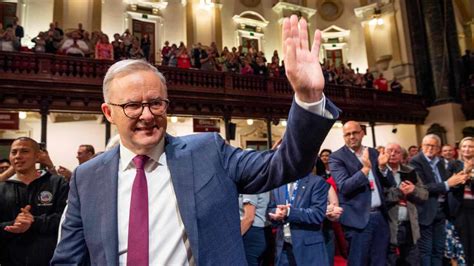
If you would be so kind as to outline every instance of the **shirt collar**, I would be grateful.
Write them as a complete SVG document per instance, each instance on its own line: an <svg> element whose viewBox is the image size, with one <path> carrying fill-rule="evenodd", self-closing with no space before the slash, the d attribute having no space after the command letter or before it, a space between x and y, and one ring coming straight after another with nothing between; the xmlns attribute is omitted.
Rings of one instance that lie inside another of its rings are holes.
<svg viewBox="0 0 474 266"><path fill-rule="evenodd" d="M133 158L137 155L123 145L121 141L120 142L120 157L121 167L120 171L124 171L130 167L135 168L134 164L132 162ZM152 161L157 163L161 165L164 165L166 160L164 156L162 156L164 153L164 148L165 138L163 137L159 143L151 150L146 154Z"/></svg>
<svg viewBox="0 0 474 266"><path fill-rule="evenodd" d="M435 166L436 166L439 161L439 159L436 155L433 159L431 159L424 154L425 153L422 153L423 155L426 159L430 165Z"/></svg>

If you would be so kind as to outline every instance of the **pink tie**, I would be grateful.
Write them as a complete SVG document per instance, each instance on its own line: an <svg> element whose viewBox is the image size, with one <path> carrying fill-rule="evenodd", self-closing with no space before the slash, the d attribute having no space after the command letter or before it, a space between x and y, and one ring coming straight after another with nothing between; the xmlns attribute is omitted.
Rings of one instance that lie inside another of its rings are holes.
<svg viewBox="0 0 474 266"><path fill-rule="evenodd" d="M149 157L145 155L138 155L133 158L133 161L136 167L136 175L133 183L130 208L128 240L127 265L134 266L149 265L149 235L148 212L148 197L147 182L145 174L144 167Z"/></svg>

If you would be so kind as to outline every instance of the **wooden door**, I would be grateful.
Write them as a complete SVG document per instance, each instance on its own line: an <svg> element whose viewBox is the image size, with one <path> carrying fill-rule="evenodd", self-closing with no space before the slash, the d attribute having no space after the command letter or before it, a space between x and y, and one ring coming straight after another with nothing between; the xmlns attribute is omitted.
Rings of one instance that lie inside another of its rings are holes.
<svg viewBox="0 0 474 266"><path fill-rule="evenodd" d="M155 63L155 23L147 22L142 21L134 19L132 23L133 23L132 28L133 29L132 34L137 37L140 41L141 44L142 35L148 34L149 37L151 41L150 53L149 58L146 59L151 63Z"/></svg>
<svg viewBox="0 0 474 266"><path fill-rule="evenodd" d="M341 48L336 50L326 50L326 60L328 60L331 67L333 64L335 67L339 67L343 62L343 57Z"/></svg>
<svg viewBox="0 0 474 266"><path fill-rule="evenodd" d="M13 24L13 21L16 16L17 3L7 3L3 2L5 3L0 3L0 22L3 23L3 27L4 29L8 26Z"/></svg>

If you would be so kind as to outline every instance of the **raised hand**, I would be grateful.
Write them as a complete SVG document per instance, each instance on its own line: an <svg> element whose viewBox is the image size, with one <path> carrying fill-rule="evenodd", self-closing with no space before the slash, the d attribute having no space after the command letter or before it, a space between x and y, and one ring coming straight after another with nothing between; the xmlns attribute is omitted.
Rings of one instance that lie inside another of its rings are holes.
<svg viewBox="0 0 474 266"><path fill-rule="evenodd" d="M386 166L390 158L390 154L384 151L382 151L379 155L378 160L378 164L381 169L385 169Z"/></svg>
<svg viewBox="0 0 474 266"><path fill-rule="evenodd" d="M307 23L303 17L298 23L297 15L293 15L289 18L285 18L283 22L283 32L282 36L283 50L283 56L285 64L286 75L297 97L304 102L310 103L318 101L322 98L322 94L325 82L321 66L319 62L319 54L321 39L321 34L319 30L315 30L314 38L311 50L309 50L309 45Z"/></svg>

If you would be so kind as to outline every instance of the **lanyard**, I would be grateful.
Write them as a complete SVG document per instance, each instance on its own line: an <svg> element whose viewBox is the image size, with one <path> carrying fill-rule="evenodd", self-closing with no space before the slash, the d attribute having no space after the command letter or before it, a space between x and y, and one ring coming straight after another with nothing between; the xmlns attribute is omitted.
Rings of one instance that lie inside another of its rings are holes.
<svg viewBox="0 0 474 266"><path fill-rule="evenodd" d="M298 187L299 181L299 180L293 183L293 192L290 198L290 195L289 197L290 191L289 192L290 187L287 184L286 186L286 191L285 196L286 204L294 205L293 204L294 200L295 200Z"/></svg>

